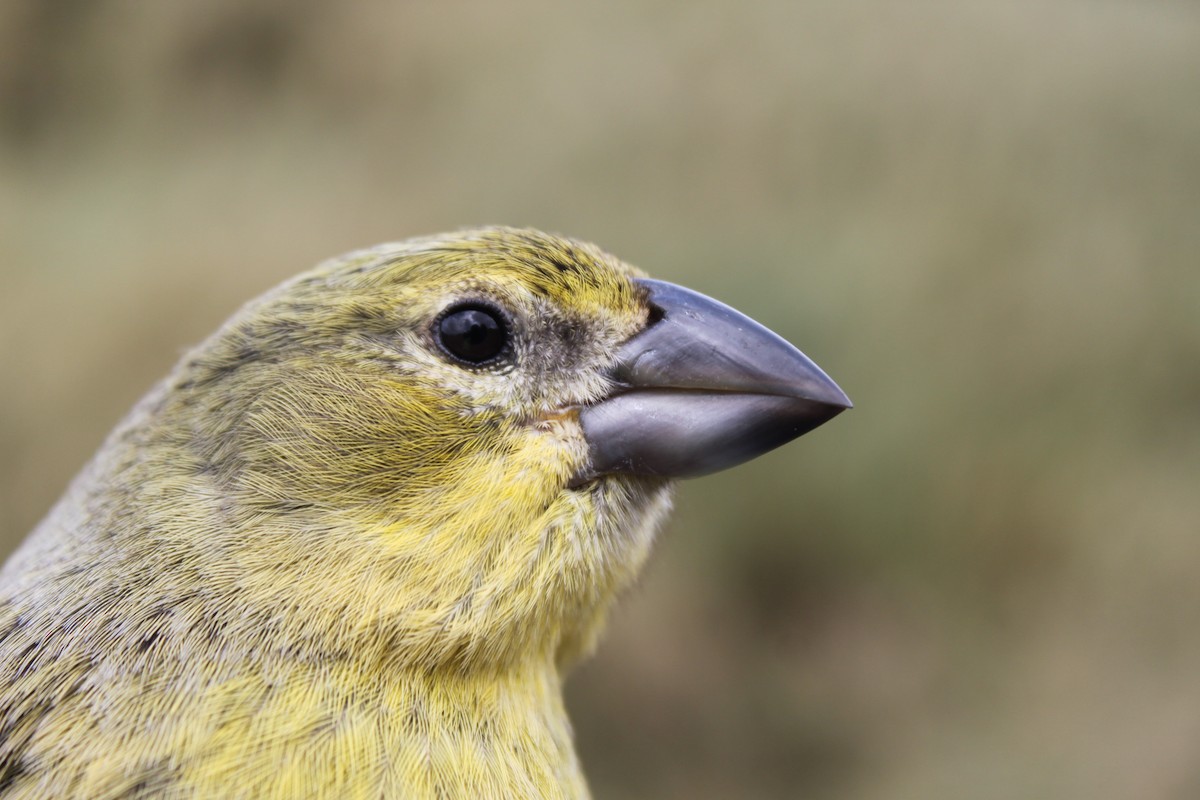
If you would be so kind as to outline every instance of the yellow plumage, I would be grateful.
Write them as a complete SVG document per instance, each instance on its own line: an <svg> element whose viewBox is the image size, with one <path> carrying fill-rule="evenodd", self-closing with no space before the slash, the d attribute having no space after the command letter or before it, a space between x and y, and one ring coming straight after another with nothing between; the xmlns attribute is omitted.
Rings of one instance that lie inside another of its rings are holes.
<svg viewBox="0 0 1200 800"><path fill-rule="evenodd" d="M561 697L563 670L592 648L609 605L637 574L669 505L668 479L635 471L583 476L591 456L579 414L613 390L613 352L653 322L638 272L591 246L525 230L489 229L372 248L323 264L249 305L191 354L134 409L0 575L0 795L7 797L363 797L586 797ZM503 309L512 352L478 368L450 356L436 343L438 315L464 299Z"/></svg>

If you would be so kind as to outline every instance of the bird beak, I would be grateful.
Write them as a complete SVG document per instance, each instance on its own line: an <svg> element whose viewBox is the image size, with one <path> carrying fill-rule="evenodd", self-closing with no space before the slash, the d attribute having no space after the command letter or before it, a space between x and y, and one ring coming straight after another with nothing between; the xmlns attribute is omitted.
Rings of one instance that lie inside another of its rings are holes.
<svg viewBox="0 0 1200 800"><path fill-rule="evenodd" d="M616 387L609 396L581 410L579 418L590 449L590 463L576 476L575 485L602 475L616 473L689 478L736 466L798 437L853 406L847 396L816 364L784 339L731 307L680 286L658 280L640 280L652 309L650 325L621 346L612 375Z"/></svg>

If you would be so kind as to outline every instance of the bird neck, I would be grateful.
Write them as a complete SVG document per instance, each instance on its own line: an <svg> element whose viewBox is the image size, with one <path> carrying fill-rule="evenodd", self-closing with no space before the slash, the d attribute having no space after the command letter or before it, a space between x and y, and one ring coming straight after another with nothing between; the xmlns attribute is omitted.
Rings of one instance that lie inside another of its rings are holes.
<svg viewBox="0 0 1200 800"><path fill-rule="evenodd" d="M402 720L400 746L422 754L405 781L415 787L432 788L437 797L536 797L587 798L589 794L574 747L573 736L563 700L561 675L551 662L500 673L448 675L439 672L407 674L385 695L390 714Z"/></svg>
<svg viewBox="0 0 1200 800"><path fill-rule="evenodd" d="M494 673L411 670L382 675L359 663L310 665L287 677L255 716L274 729L263 731L270 753L258 752L253 758L269 757L282 768L262 773L270 776L272 787L326 785L338 796L553 798L568 800L589 797L563 702L560 672L549 661ZM214 776L193 775L195 788L222 794L228 775L259 773L228 769L244 757L245 737L229 744L241 750L207 761L222 771ZM277 730L281 720L288 720L288 729L304 733L290 745L284 744ZM364 771L346 768L354 764L372 765ZM330 764L341 764L332 782Z"/></svg>

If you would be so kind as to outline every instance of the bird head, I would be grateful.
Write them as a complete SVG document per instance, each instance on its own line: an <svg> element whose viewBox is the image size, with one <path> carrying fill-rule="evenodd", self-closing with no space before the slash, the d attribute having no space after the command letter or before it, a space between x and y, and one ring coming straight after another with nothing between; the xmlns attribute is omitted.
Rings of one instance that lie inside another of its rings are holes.
<svg viewBox="0 0 1200 800"><path fill-rule="evenodd" d="M233 648L285 647L300 657L354 654L405 667L496 670L533 658L569 663L591 647L610 601L636 576L667 509L672 479L724 468L798 436L850 406L843 393L798 350L733 310L693 292L651 279L593 246L532 231L495 228L379 246L327 262L252 303L186 358L123 434L148 444L139 463L119 466L113 480L137 483L137 498L156 497L154 545L205 572L199 584L214 595L214 607L237 609L221 628Z"/></svg>

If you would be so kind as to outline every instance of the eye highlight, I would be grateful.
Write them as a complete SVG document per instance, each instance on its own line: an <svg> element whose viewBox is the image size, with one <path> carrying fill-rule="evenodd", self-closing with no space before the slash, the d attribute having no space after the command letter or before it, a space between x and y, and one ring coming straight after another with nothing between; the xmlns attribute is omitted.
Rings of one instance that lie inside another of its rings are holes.
<svg viewBox="0 0 1200 800"><path fill-rule="evenodd" d="M455 359L473 366L485 366L495 361L508 351L509 327L503 314L496 309L479 303L469 303L450 307L442 314L434 325L434 337L445 352Z"/></svg>

